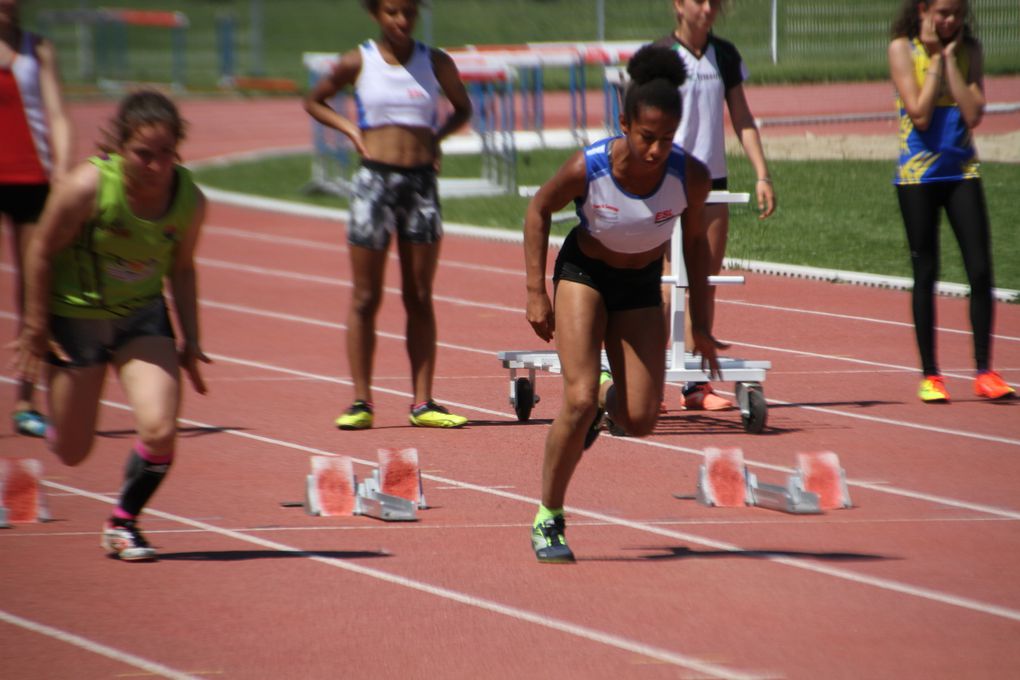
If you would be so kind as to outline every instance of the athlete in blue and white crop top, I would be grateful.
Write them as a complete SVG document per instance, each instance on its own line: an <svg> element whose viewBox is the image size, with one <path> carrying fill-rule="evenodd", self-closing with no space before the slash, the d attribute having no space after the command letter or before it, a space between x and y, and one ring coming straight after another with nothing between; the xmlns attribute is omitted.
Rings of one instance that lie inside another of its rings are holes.
<svg viewBox="0 0 1020 680"><path fill-rule="evenodd" d="M581 228L610 250L621 253L640 253L650 251L670 240L677 219L687 206L685 182L686 153L675 143L669 156L661 183L650 195L640 196L627 192L613 177L610 159L610 150L615 137L598 141L586 147L584 154L587 180L587 190L584 196L574 200Z"/></svg>
<svg viewBox="0 0 1020 680"><path fill-rule="evenodd" d="M433 129L437 128L440 87L433 70L430 47L415 40L411 58L404 64L388 64L382 56L374 40L367 40L359 46L361 57L361 69L355 84L355 97L359 128L364 129L393 125Z"/></svg>

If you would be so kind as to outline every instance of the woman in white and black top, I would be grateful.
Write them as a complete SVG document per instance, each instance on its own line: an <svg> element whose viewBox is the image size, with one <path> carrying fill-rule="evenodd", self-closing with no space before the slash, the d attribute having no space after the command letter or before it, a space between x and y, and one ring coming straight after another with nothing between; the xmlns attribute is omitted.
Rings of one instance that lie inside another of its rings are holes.
<svg viewBox="0 0 1020 680"><path fill-rule="evenodd" d="M532 543L540 562L570 562L575 559L566 542L563 509L567 487L584 450L593 444L603 411L630 436L647 436L656 425L665 375L664 326L660 288L664 255L679 217L683 217L683 254L689 277L695 347L711 374L717 374L716 343L707 324L709 253L704 231L703 211L710 184L708 169L673 142L682 110L678 87L684 80L683 67L667 49L645 46L632 58L620 122L623 135L599 141L574 154L537 193L528 206L524 227L528 320L539 338L556 341L564 383L562 406L550 429L544 451L541 504L533 522ZM579 221L560 249L554 268L554 306L546 288L546 266L551 215L573 200ZM611 372L600 371L600 356L604 344Z"/></svg>
<svg viewBox="0 0 1020 680"><path fill-rule="evenodd" d="M768 217L775 211L776 200L758 130L748 105L742 85L747 76L747 70L735 45L712 34L711 29L722 8L723 0L672 0L676 15L676 29L653 44L674 50L685 66L688 78L681 87L684 115L675 140L687 151L707 165L711 174L713 190L726 190L728 186L724 139L724 105L728 108L734 130L757 174L755 192L760 218ZM728 236L729 214L727 203L706 205L705 213L712 260L710 274L715 275L721 271ZM684 389L684 406L691 410L718 410L730 408L732 403L713 392L710 383L690 383ZM714 320L714 288L709 305L709 328ZM687 346L692 347L692 341L688 333Z"/></svg>

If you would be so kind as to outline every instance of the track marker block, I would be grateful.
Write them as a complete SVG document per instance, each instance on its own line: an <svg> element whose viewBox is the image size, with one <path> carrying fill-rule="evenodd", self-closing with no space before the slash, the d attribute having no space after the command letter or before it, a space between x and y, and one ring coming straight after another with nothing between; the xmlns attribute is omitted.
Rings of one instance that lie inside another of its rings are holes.
<svg viewBox="0 0 1020 680"><path fill-rule="evenodd" d="M40 460L25 458L2 458L0 462L0 526L7 526L11 523L45 522L51 518L40 481L42 476L42 464Z"/></svg>
<svg viewBox="0 0 1020 680"><path fill-rule="evenodd" d="M426 505L419 465L418 452L416 448L397 449L382 448L378 450L379 467L378 472L379 492L401 498L416 504L419 509L426 509Z"/></svg>
<svg viewBox="0 0 1020 680"><path fill-rule="evenodd" d="M742 507L752 503L747 473L742 450L738 448L719 449L714 447L705 449L704 464L700 467L697 500L705 505L721 507Z"/></svg>
<svg viewBox="0 0 1020 680"><path fill-rule="evenodd" d="M311 461L312 472L307 477L305 510L308 514L316 516L349 516L356 513L357 499L357 484L353 469L353 461L348 457L312 456Z"/></svg>
<svg viewBox="0 0 1020 680"><path fill-rule="evenodd" d="M845 470L841 468L837 454L830 451L798 453L797 457L797 478L800 488L817 495L821 509L831 509L850 508L852 505L848 489Z"/></svg>

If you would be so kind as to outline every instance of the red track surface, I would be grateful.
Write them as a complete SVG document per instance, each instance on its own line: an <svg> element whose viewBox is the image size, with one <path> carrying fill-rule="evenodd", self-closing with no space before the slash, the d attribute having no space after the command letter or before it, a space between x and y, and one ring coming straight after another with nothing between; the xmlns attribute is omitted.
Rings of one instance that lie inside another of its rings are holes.
<svg viewBox="0 0 1020 680"><path fill-rule="evenodd" d="M929 407L916 401L916 358L905 292L751 275L745 286L721 288L718 335L734 343L729 355L773 361L765 386L770 405L767 433L745 435L735 413L705 415L671 410L648 440L602 437L586 456L570 491L570 538L580 563L569 567L536 565L527 536L538 492L542 443L559 401L558 377L540 375L533 421L519 425L506 402L507 378L494 353L541 346L524 321L520 247L449 236L436 284L441 342L436 396L474 420L462 431L424 431L407 426L408 382L399 294L389 292L379 319L375 430L342 434L330 422L350 399L341 328L348 303L350 274L339 223L213 205L200 253L204 346L217 362L206 371L210 395L186 394L178 463L145 516L145 528L162 556L155 564L124 564L101 557L98 529L115 496L133 427L116 380L110 380L95 451L83 466L63 469L36 440L0 435L0 453L44 459L53 523L0 530L0 676L15 678L110 678L150 672L171 677L590 678L786 677L791 678L1009 678L1020 670L1020 588L1017 584L1020 458L1019 401L986 404L970 396L970 346L965 300L941 299L939 349L954 403ZM789 516L758 509L714 510L672 496L694 492L701 450L709 446L740 446L762 481L780 481L799 450L836 450L849 475L855 508L814 516ZM386 524L367 518L312 518L279 502L301 500L311 453L350 454L361 477L383 447L418 447L430 506L415 524ZM998 305L995 363L1011 383L1020 383L1020 306ZM187 158L203 157L199 143L232 125L195 115L219 110L198 102L184 105L194 127ZM15 332L8 294L0 305L0 334ZM247 101L252 123L272 118ZM0 273L9 292L10 268ZM675 405L679 387L666 388Z"/></svg>

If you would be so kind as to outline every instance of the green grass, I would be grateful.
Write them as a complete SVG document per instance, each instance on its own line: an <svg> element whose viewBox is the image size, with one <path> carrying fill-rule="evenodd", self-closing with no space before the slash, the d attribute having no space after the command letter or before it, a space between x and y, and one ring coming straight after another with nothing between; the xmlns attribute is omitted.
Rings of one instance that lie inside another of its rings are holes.
<svg viewBox="0 0 1020 680"><path fill-rule="evenodd" d="M729 257L897 276L910 276L909 260L903 228L892 182L893 163L885 161L774 161L770 161L779 203L776 214L765 221L758 220L751 206L731 207ZM333 197L305 195L300 178L309 178L310 156L298 155L197 170L198 181L219 188L342 208L345 202ZM992 229L996 286L1020 290L1020 231L1015 228L1014 201L1010 200L1020 182L1020 164L986 163L981 167ZM443 214L446 222L520 230L528 199L511 196L443 200ZM518 182L523 185L542 184L571 152L567 151L543 151L518 154ZM955 240L943 219L942 234L942 281L967 282ZM731 191L751 191L754 179L750 166L744 158L729 159ZM447 156L444 160L444 176L478 176L478 157ZM554 226L554 233L564 234L573 223Z"/></svg>
<svg viewBox="0 0 1020 680"><path fill-rule="evenodd" d="M290 78L304 88L306 79L300 56L307 51L342 51L379 32L357 0L261 0L263 16L261 40L253 29L252 0L28 0L22 3L25 25L46 32L56 43L65 78L70 82L92 81L81 69L78 38L72 25L45 25L38 19L41 11L100 7L172 10L184 12L191 23L187 31L187 88L199 90L215 88L219 76L216 17L231 13L236 19L236 74ZM770 0L735 0L717 21L715 32L737 44L751 68L751 83L886 79L885 51L888 29L897 4L887 0L835 3L830 0L784 0L780 3L778 63L773 64L770 37ZM599 36L595 0L429 0L431 19L422 18L417 35L442 47L551 41L594 41ZM984 0L973 4L985 49L987 73L1014 73L1020 70L1020 9L1015 0ZM609 40L649 41L669 32L674 25L670 0L605 0L605 39ZM171 71L170 34L164 29L133 28L128 33L127 78L168 82ZM561 88L567 80L561 74L549 73L548 86ZM591 73L588 82L597 87L599 75Z"/></svg>

